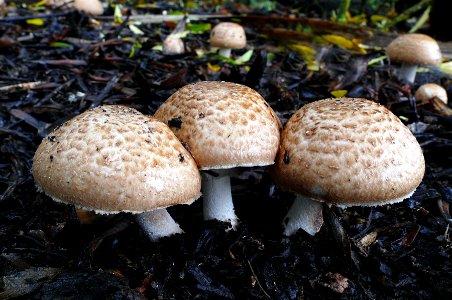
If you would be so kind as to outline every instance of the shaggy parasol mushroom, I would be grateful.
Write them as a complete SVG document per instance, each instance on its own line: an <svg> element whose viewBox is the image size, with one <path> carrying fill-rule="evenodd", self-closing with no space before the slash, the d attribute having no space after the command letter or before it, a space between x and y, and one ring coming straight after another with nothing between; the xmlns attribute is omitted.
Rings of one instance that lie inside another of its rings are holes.
<svg viewBox="0 0 452 300"><path fill-rule="evenodd" d="M383 106L369 100L356 98L340 98L320 100L303 106L290 118L281 135L281 144L272 173L274 179L277 184L296 193L297 196L285 219L285 235L291 235L300 228L313 235L319 231L323 222L321 202L347 206L374 206L398 202L411 196L423 178L425 164L421 147L410 131L396 116Z"/></svg>
<svg viewBox="0 0 452 300"><path fill-rule="evenodd" d="M179 226L166 211L166 207L178 204L190 204L200 196L201 178L194 160L166 125L133 109L122 106L111 105L98 107L87 111L63 124L43 139L34 156L32 171L37 187L56 201L75 205L76 207L94 211L101 214L109 214L123 212L135 213L140 224L145 232L152 240L182 232Z"/></svg>
<svg viewBox="0 0 452 300"><path fill-rule="evenodd" d="M219 54L225 57L231 57L231 49L241 49L246 47L246 35L243 27L237 23L229 22L221 22L214 27L211 31L210 38L210 42L211 46L219 48Z"/></svg>
<svg viewBox="0 0 452 300"><path fill-rule="evenodd" d="M442 56L438 43L434 39L427 35L421 34L405 34L396 38L387 46L386 51L388 57L391 62L396 62L401 63L401 67L399 71L399 78L413 84L414 82L418 65L435 65L441 62Z"/></svg>
<svg viewBox="0 0 452 300"><path fill-rule="evenodd" d="M231 194L230 175L233 169L237 167L263 166L273 164L279 144L280 124L278 117L259 93L249 87L235 83L214 81L204 81L184 86L174 93L159 107L154 116L159 120L168 124L175 134L187 148L193 156L198 166L202 171L202 189L204 201L204 220L214 219L230 223L234 229L237 223Z"/></svg>

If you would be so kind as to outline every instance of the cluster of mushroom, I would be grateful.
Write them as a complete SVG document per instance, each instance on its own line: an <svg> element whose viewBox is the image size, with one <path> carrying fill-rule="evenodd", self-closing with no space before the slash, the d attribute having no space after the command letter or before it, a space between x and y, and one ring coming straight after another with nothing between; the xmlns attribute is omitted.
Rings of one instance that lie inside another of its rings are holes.
<svg viewBox="0 0 452 300"><path fill-rule="evenodd" d="M198 168L203 170L203 183L205 219L216 219L230 223L234 228L237 223L232 201L229 177L234 167L272 165L279 145L280 122L277 116L259 93L243 85L225 82L200 82L183 87L174 94L159 108L154 117L145 116L133 109L122 106L102 106L85 112L59 127L44 138L37 150L33 160L33 173L37 186L56 201L73 204L78 207L105 214L124 212L136 213L138 221L151 240L181 232L179 227L164 208L176 204L190 204L200 196L201 178Z"/></svg>
<svg viewBox="0 0 452 300"><path fill-rule="evenodd" d="M230 175L238 172L238 167L264 166L273 165L271 173L278 184L297 193L297 197L285 220L285 234L290 235L300 228L314 235L322 224L322 206L313 200L345 205L376 205L400 201L410 196L421 181L424 173L424 162L421 148L412 134L390 111L372 101L361 99L328 99L314 102L303 107L292 116L281 133L281 125L277 116L261 95L249 87L229 82L204 81L184 86L167 99L151 118L133 109L122 106L102 106L89 110L60 126L43 139L33 159L33 175L39 188L55 200L105 214L124 211L137 214L137 220L152 240L183 232L164 208L177 204L190 204L199 197L201 188L204 195L204 218L228 222L234 229L238 222L232 201Z"/></svg>
<svg viewBox="0 0 452 300"><path fill-rule="evenodd" d="M418 65L425 65L436 66L441 62L442 56L439 45L434 39L427 35L423 34L405 34L396 38L387 46L386 51L388 57L391 62L395 62L401 64L398 74L399 79L413 85L415 81L417 69ZM415 95L416 100L418 105L430 108L444 115L448 116L452 115L452 110L447 105L447 93L444 88L437 84L433 83L428 83L419 87Z"/></svg>

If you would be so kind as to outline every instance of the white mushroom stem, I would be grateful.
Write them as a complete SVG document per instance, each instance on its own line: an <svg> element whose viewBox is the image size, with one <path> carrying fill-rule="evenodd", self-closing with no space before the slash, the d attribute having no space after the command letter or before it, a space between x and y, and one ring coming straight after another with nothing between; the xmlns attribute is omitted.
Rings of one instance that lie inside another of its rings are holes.
<svg viewBox="0 0 452 300"><path fill-rule="evenodd" d="M405 64L402 64L400 69L399 70L399 78L404 80L408 82L409 83L414 83L416 75L417 69L417 65L409 64L403 63Z"/></svg>
<svg viewBox="0 0 452 300"><path fill-rule="evenodd" d="M167 237L176 234L183 233L183 231L180 227L178 223L172 218L165 208L164 208L138 214L136 217L137 220L142 229L150 239L150 240L155 241L163 237Z"/></svg>
<svg viewBox="0 0 452 300"><path fill-rule="evenodd" d="M219 54L222 56L229 58L231 57L231 49L229 48L220 48L219 50Z"/></svg>
<svg viewBox="0 0 452 300"><path fill-rule="evenodd" d="M319 231L323 223L322 203L303 196L298 193L292 206L289 210L285 218L283 223L284 227L284 234L287 236L294 234L297 230L302 229L308 233L313 236Z"/></svg>
<svg viewBox="0 0 452 300"><path fill-rule="evenodd" d="M230 223L233 229L237 227L238 219L236 215L235 215L233 202L232 198L230 178L230 173L226 170L214 170L219 176L215 176L202 171L203 210L204 220L218 220L224 222Z"/></svg>

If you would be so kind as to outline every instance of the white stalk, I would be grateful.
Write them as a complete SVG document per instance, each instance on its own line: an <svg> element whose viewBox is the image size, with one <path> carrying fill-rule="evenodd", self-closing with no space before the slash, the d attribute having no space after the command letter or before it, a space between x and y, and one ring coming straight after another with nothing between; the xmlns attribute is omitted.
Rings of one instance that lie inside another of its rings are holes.
<svg viewBox="0 0 452 300"><path fill-rule="evenodd" d="M176 234L183 233L183 231L180 227L178 223L172 218L165 208L161 209L158 209L151 211L138 214L136 217L137 220L142 229L150 239L150 240L155 241L163 237L167 237Z"/></svg>
<svg viewBox="0 0 452 300"><path fill-rule="evenodd" d="M417 69L417 65L409 64L404 64L406 63L402 64L400 69L399 70L399 78L406 81L407 82L412 84L415 80Z"/></svg>
<svg viewBox="0 0 452 300"><path fill-rule="evenodd" d="M235 214L231 190L230 175L226 172L224 173L220 171L217 177L201 171L202 174L203 209L204 220L218 220L224 222L230 223L233 229L237 227L238 220Z"/></svg>
<svg viewBox="0 0 452 300"><path fill-rule="evenodd" d="M225 57L230 58L231 56L231 49L229 48L220 48L219 50L219 54Z"/></svg>
<svg viewBox="0 0 452 300"><path fill-rule="evenodd" d="M313 236L318 232L323 224L322 203L303 196L298 194L297 195L292 206L289 210L285 218L283 223L284 227L284 234L287 236L294 234L297 230L302 229L309 234Z"/></svg>

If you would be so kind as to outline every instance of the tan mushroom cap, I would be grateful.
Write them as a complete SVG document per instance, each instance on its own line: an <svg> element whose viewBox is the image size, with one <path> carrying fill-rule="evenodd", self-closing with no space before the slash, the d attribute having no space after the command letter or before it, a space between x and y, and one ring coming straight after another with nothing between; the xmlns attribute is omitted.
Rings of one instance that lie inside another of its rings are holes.
<svg viewBox="0 0 452 300"><path fill-rule="evenodd" d="M386 48L386 52L390 60L397 62L417 65L422 64L437 64L441 62L442 55L438 43L434 39L427 35L421 34L404 34L393 40Z"/></svg>
<svg viewBox="0 0 452 300"><path fill-rule="evenodd" d="M56 8L59 7L72 7L87 14L92 15L102 15L104 11L103 5L102 5L101 1L97 0L48 0L47 3L49 5Z"/></svg>
<svg viewBox="0 0 452 300"><path fill-rule="evenodd" d="M214 27L211 31L210 38L210 42L211 46L216 47L222 48L237 49L246 48L246 35L244 30L242 26L236 23L230 22L221 22Z"/></svg>
<svg viewBox="0 0 452 300"><path fill-rule="evenodd" d="M154 117L169 125L175 134L192 154L200 169L224 169L242 166L261 166L273 164L279 143L280 127L279 119L271 108L259 93L249 87L235 83L214 81L204 81L184 86L178 90L163 103L156 112Z"/></svg>
<svg viewBox="0 0 452 300"><path fill-rule="evenodd" d="M316 200L345 205L378 205L401 201L412 194L423 178L425 166L423 154L420 146L410 131L397 117L384 107L371 101L357 98L338 98L321 100L305 105L290 118L282 133L280 149L272 172L275 180L278 184L292 191Z"/></svg>
<svg viewBox="0 0 452 300"><path fill-rule="evenodd" d="M99 0L74 0L73 4L73 7L80 11L84 12L91 15L102 15L104 11L102 4Z"/></svg>
<svg viewBox="0 0 452 300"><path fill-rule="evenodd" d="M446 90L441 86L437 84L433 83L428 83L419 87L415 94L415 98L423 103L428 103L430 99L436 97L446 104L448 103L448 98Z"/></svg>
<svg viewBox="0 0 452 300"><path fill-rule="evenodd" d="M114 105L98 107L87 111L70 120L49 134L40 144L33 159L33 175L38 187L55 200L102 213L116 213L122 211L137 213L178 204L190 204L200 196L200 175L194 160L166 125L131 108Z"/></svg>

